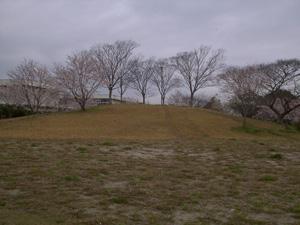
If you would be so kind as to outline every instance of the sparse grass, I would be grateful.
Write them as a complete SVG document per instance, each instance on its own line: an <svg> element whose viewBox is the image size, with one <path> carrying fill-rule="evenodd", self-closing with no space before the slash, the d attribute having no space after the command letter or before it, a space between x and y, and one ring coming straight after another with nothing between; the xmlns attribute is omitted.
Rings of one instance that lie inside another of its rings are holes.
<svg viewBox="0 0 300 225"><path fill-rule="evenodd" d="M272 159L281 160L283 158L282 154L278 153L275 153L271 155L270 158Z"/></svg>
<svg viewBox="0 0 300 225"><path fill-rule="evenodd" d="M0 141L0 175L1 179L0 198L0 224L57 224L95 224L95 221L110 225L127 224L162 224L167 225L180 224L258 224L297 224L298 217L299 179L300 143L291 140L288 146L281 148L283 141L265 140L263 145L251 140L207 139L202 140L176 142L171 141L142 143L120 142L114 148L95 142L91 145L82 141L75 141L71 144L63 141L40 141L37 147L31 148L31 141ZM287 156L269 163L270 149L280 149L280 154ZM23 223L15 215L20 211L24 212L21 216ZM77 154L82 150L89 153L81 157ZM279 170L273 163L286 165ZM23 210L30 209L30 213Z"/></svg>
<svg viewBox="0 0 300 225"><path fill-rule="evenodd" d="M111 202L118 204L127 204L128 203L128 199L126 197L122 196L117 196L119 197L113 197L111 200Z"/></svg>
<svg viewBox="0 0 300 225"><path fill-rule="evenodd" d="M263 176L258 180L268 182L276 181L277 179L278 178L270 175L266 175L264 176Z"/></svg>
<svg viewBox="0 0 300 225"><path fill-rule="evenodd" d="M28 225L35 224L52 225L56 224L103 225L160 225L214 224L227 225L246 225L250 224L271 225L294 225L299 224L300 147L299 134L282 132L277 124L248 120L253 126L261 131L254 133L232 129L239 126L242 121L217 113L213 113L203 110L184 108L149 106L108 106L93 109L85 113L78 112L53 114L0 122L0 224L12 225L17 224ZM281 136L271 134L270 130Z"/></svg>
<svg viewBox="0 0 300 225"><path fill-rule="evenodd" d="M298 204L297 204L291 208L291 212L296 214L298 214L296 215L300 217L300 203Z"/></svg>
<svg viewBox="0 0 300 225"><path fill-rule="evenodd" d="M264 129L255 128L257 127L246 125L248 126L243 127L245 126L233 127L232 129L233 131L244 132L250 134L258 134L264 131L262 130Z"/></svg>
<svg viewBox="0 0 300 225"><path fill-rule="evenodd" d="M77 176L73 175L68 175L63 178L67 181L71 181L76 182L80 180L81 179Z"/></svg>
<svg viewBox="0 0 300 225"><path fill-rule="evenodd" d="M104 146L115 146L116 144L109 141L106 141L101 144Z"/></svg>
<svg viewBox="0 0 300 225"><path fill-rule="evenodd" d="M79 147L78 146L77 151L81 153L85 153L87 150L87 148L83 147Z"/></svg>

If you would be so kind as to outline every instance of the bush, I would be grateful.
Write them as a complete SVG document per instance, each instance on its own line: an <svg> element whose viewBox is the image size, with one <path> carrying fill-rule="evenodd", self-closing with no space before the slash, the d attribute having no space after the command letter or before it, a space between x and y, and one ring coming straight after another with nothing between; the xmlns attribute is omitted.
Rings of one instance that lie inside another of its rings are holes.
<svg viewBox="0 0 300 225"><path fill-rule="evenodd" d="M9 105L4 104L0 104L0 119L9 118L24 116L32 114L31 113L31 112L25 108L21 106Z"/></svg>

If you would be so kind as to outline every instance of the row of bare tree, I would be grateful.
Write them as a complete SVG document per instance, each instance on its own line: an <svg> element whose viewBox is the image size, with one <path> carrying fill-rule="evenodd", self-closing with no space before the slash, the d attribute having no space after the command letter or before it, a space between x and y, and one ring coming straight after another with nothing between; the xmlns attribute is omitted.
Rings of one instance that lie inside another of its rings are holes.
<svg viewBox="0 0 300 225"><path fill-rule="evenodd" d="M299 86L300 72L300 63L298 59L286 60L280 60L273 63L247 66L243 67L226 67L224 63L223 50L214 50L204 45L192 51L179 53L172 57L158 60L152 58L146 59L133 53L138 46L134 41L128 41L117 41L111 44L103 44L94 46L88 50L81 51L68 56L63 64L57 64L51 70L31 60L26 60L8 74L13 84L8 93L1 93L1 99L5 99L16 104L23 102L34 112L38 112L42 106L62 93L72 97L84 111L88 102L100 87L106 87L111 101L114 91L119 91L121 102L124 95L129 88L136 90L142 98L144 104L147 96L152 96L155 87L161 98L161 104L165 104L166 97L173 89L178 87L185 88L189 93L189 102L191 106L195 105L195 94L203 87L219 85L224 93L228 94L231 108L245 119L254 116L260 107L265 107L272 111L279 122L283 122L286 116L300 107L300 90Z"/></svg>
<svg viewBox="0 0 300 225"><path fill-rule="evenodd" d="M86 105L89 100L101 86L107 88L111 102L114 90L119 92L121 101L128 88L134 89L141 95L144 105L147 96L153 95L153 85L161 96L161 104L165 104L165 100L168 93L174 88L184 86L189 90L190 96L190 105L193 105L195 93L201 88L211 85L215 72L222 68L223 64L223 50L214 51L210 47L204 46L189 52L178 53L176 56L165 59L155 60L153 58L145 59L141 56L137 56L134 52L138 45L133 41L117 41L114 43L97 45L88 50L84 50L70 55L63 64L56 64L51 71L44 66L37 63L32 60L26 60L12 71L8 75L14 84L14 88L13 92L19 94L14 96L21 96L22 101L34 112L38 112L43 104L53 98L53 91L48 92L47 90L55 90L54 94L63 93L67 92L80 106L82 110L86 110Z"/></svg>

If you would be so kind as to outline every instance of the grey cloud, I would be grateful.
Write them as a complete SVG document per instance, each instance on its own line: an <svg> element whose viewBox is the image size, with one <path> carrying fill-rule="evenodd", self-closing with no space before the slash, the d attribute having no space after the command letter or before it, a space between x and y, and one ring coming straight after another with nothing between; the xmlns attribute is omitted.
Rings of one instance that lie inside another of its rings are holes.
<svg viewBox="0 0 300 225"><path fill-rule="evenodd" d="M100 0L17 0L13 1L7 0L0 0L0 73L2 77L25 57L32 58L48 65L65 60L65 56L74 51L87 48L97 43L114 41L120 39L133 39L140 44L138 52L148 56L164 57L172 55L179 51L192 49L202 44L211 45L216 48L225 48L227 63L239 65L276 60L280 58L289 58L300 57L300 16L298 12L300 7L300 0L255 0L251 1L229 0L224 1L212 0L156 0L152 1L140 0L122 0L118 1Z"/></svg>

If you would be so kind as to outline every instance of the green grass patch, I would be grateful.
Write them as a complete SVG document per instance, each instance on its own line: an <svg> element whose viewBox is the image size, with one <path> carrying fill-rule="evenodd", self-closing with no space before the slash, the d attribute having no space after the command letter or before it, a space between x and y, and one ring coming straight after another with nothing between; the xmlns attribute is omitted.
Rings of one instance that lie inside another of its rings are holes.
<svg viewBox="0 0 300 225"><path fill-rule="evenodd" d="M300 216L300 203L298 204L297 204L293 207L291 208L291 212L297 214L299 214Z"/></svg>
<svg viewBox="0 0 300 225"><path fill-rule="evenodd" d="M107 141L105 142L104 142L100 145L107 146L116 146L116 144L112 142Z"/></svg>
<svg viewBox="0 0 300 225"><path fill-rule="evenodd" d="M112 198L111 197L111 201L116 204L127 204L128 203L128 199L124 196L116 196Z"/></svg>
<svg viewBox="0 0 300 225"><path fill-rule="evenodd" d="M0 201L0 207L2 207L6 206L6 202L2 201Z"/></svg>
<svg viewBox="0 0 300 225"><path fill-rule="evenodd" d="M74 175L68 175L63 178L67 181L76 182L80 180L80 178L78 176Z"/></svg>
<svg viewBox="0 0 300 225"><path fill-rule="evenodd" d="M261 181L268 182L272 182L277 180L277 177L269 175L264 175L266 176L262 176L259 180Z"/></svg>
<svg viewBox="0 0 300 225"><path fill-rule="evenodd" d="M228 167L229 171L233 172L234 173L241 174L242 172L242 166L238 164L235 164L231 165Z"/></svg>
<svg viewBox="0 0 300 225"><path fill-rule="evenodd" d="M292 124L285 126L284 129L279 130L284 133L299 133L300 131L300 125L297 124L293 125L295 124Z"/></svg>
<svg viewBox="0 0 300 225"><path fill-rule="evenodd" d="M243 127L245 126L233 127L232 129L233 131L245 133L252 134L258 134L264 131L263 129L260 129L253 126L247 125L248 126Z"/></svg>
<svg viewBox="0 0 300 225"><path fill-rule="evenodd" d="M76 150L81 153L85 153L87 150L87 148L83 147L78 147Z"/></svg>
<svg viewBox="0 0 300 225"><path fill-rule="evenodd" d="M273 159L279 160L283 159L283 158L282 154L279 153L275 153L271 155L270 158Z"/></svg>

